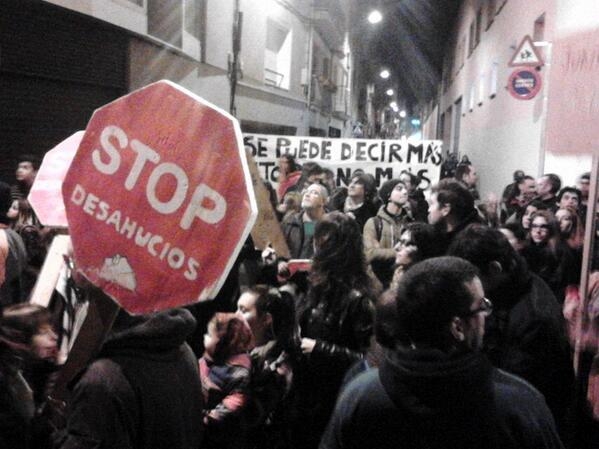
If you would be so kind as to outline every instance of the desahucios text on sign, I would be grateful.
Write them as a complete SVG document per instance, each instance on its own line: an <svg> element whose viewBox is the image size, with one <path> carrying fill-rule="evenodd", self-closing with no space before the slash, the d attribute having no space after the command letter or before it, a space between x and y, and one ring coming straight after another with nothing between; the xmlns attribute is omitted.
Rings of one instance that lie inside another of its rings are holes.
<svg viewBox="0 0 599 449"><path fill-rule="evenodd" d="M407 170L419 176L422 180L420 188L425 189L438 182L442 160L442 141L434 140L418 140L350 139L244 134L244 146L252 152L263 178L276 184L279 172L278 159L285 154L290 154L301 164L308 161L317 163L323 167L333 170L339 186L348 185L354 170L361 169L374 176L379 186L386 181L398 177L402 171Z"/></svg>

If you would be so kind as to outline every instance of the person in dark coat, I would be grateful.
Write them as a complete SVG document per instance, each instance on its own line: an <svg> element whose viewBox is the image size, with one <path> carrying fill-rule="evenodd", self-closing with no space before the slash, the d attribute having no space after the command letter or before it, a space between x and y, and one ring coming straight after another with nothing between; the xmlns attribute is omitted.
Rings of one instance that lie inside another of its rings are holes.
<svg viewBox="0 0 599 449"><path fill-rule="evenodd" d="M570 248L566 242L562 240L559 229L559 224L553 213L547 209L532 214L528 243L521 252L530 270L542 278L553 291L559 303L563 304L565 297L565 290L570 285L578 285L580 281L581 264L582 260L581 254Z"/></svg>
<svg viewBox="0 0 599 449"><path fill-rule="evenodd" d="M298 305L298 319L301 331L301 347L304 357L298 367L295 381L292 439L298 448L315 448L330 417L344 374L355 362L361 360L369 346L373 328L374 299L375 293L366 271L362 239L356 221L341 212L328 213L317 225L314 238L316 248L312 270L309 276L309 291Z"/></svg>
<svg viewBox="0 0 599 449"><path fill-rule="evenodd" d="M429 211L428 220L430 224L434 225L437 232L437 240L436 244L439 248L440 254L444 254L456 235L471 223L477 223L481 221L480 217L474 203L474 197L462 183L454 179L443 179L437 185L433 187L429 203Z"/></svg>
<svg viewBox="0 0 599 449"><path fill-rule="evenodd" d="M302 209L299 213L293 214L283 221L281 225L285 239L289 248L291 259L304 259L311 258L313 254L313 238L315 225L322 217L325 213L325 207L328 197L328 193L325 187L317 182L309 186L302 194ZM287 267L279 267L278 272L283 271Z"/></svg>
<svg viewBox="0 0 599 449"><path fill-rule="evenodd" d="M200 447L202 436L202 415L203 401L197 359L185 340L195 327L195 321L189 311L182 309L174 309L147 315L132 316L121 310L100 352L77 379L67 406L67 427L55 436L56 449L114 448L149 449L175 448L196 449Z"/></svg>
<svg viewBox="0 0 599 449"><path fill-rule="evenodd" d="M379 368L367 371L355 379L343 390L320 445L320 449L359 449L366 448L439 449L444 448L477 449L514 448L523 449L562 448L552 417L541 395L525 381L493 367L480 349L485 331L485 321L494 309L485 295L476 268L466 261L451 257L429 259L414 265L403 277L395 294L396 307L395 330L385 332L395 345L388 343L387 357Z"/></svg>
<svg viewBox="0 0 599 449"><path fill-rule="evenodd" d="M537 179L537 192L538 196L537 199L541 201L545 205L546 209L550 210L554 213L558 208L557 199L557 195L561 187L561 180L559 176L552 173L544 174L544 175Z"/></svg>
<svg viewBox="0 0 599 449"><path fill-rule="evenodd" d="M347 195L343 203L343 207L337 210L343 211L347 215L355 219L359 227L361 233L365 224L368 219L376 215L378 207L375 201L377 191L374 178L370 175L363 173L353 175L347 190Z"/></svg>
<svg viewBox="0 0 599 449"><path fill-rule="evenodd" d="M408 191L408 197L412 211L412 215L416 221L426 222L428 214L428 203L425 198L423 191L419 187L421 181L420 177L406 170L401 172L399 179L405 184Z"/></svg>
<svg viewBox="0 0 599 449"><path fill-rule="evenodd" d="M54 371L57 352L57 338L52 328L52 315L47 309L39 305L27 303L20 303L5 308L0 314L0 448L21 449L31 448L40 449L50 447L49 426L41 412L46 398L49 378Z"/></svg>
<svg viewBox="0 0 599 449"><path fill-rule="evenodd" d="M554 294L543 280L529 270L522 257L518 255L500 231L479 225L472 225L460 234L450 247L449 255L465 258L479 268L486 293L495 305L494 314L487 320L485 339L483 350L494 365L527 380L543 394L561 432L565 433L565 420L567 409L571 402L573 390L573 371L561 308Z"/></svg>
<svg viewBox="0 0 599 449"><path fill-rule="evenodd" d="M270 449L292 447L289 435L289 394L293 380L293 374L299 351L299 338L297 331L293 298L289 293L263 285L256 285L247 289L239 298L237 313L242 315L247 321L254 335L256 346L250 353L252 361L251 386L251 422L246 447L253 449Z"/></svg>
<svg viewBox="0 0 599 449"><path fill-rule="evenodd" d="M0 182L0 308L22 302L26 299L23 280L23 276L27 263L27 254L22 238L13 230L9 228L9 219L7 215L12 203L10 186L6 183Z"/></svg>

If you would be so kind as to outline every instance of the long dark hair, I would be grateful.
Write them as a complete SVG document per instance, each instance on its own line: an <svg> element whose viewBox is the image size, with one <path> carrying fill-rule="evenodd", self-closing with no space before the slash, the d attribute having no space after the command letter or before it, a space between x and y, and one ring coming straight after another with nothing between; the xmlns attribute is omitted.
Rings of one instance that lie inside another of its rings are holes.
<svg viewBox="0 0 599 449"><path fill-rule="evenodd" d="M314 304L325 298L335 303L336 298L341 298L348 292L353 289L369 293L372 288L370 279L367 274L362 237L357 222L352 218L340 212L336 211L325 215L321 221L316 224L314 237L315 247L312 270L309 278L311 285L308 297L310 303ZM334 307L339 304L329 304Z"/></svg>
<svg viewBox="0 0 599 449"><path fill-rule="evenodd" d="M247 291L257 296L255 303L257 314L261 317L268 313L272 316L272 333L271 337L275 340L280 349L291 353L295 352L298 346L299 337L295 317L295 307L293 298L289 293L267 285L260 284L247 288Z"/></svg>
<svg viewBox="0 0 599 449"><path fill-rule="evenodd" d="M38 305L27 303L15 304L4 309L0 317L0 370L13 367L21 360L32 358L31 349L31 345L33 338L38 332L42 326L51 324L51 315L48 309Z"/></svg>

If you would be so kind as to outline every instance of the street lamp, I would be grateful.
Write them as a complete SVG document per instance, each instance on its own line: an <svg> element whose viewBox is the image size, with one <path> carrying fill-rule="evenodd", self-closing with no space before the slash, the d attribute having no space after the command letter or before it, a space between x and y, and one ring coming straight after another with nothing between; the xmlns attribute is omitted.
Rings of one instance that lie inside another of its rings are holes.
<svg viewBox="0 0 599 449"><path fill-rule="evenodd" d="M386 92L387 95L389 96L393 96L394 92L394 90L392 89L388 89Z"/></svg>
<svg viewBox="0 0 599 449"><path fill-rule="evenodd" d="M384 79L388 79L390 75L390 73L387 69L383 69L380 73L380 77Z"/></svg>
<svg viewBox="0 0 599 449"><path fill-rule="evenodd" d="M368 16L368 21L372 24L376 24L382 21L382 14L377 10L372 10Z"/></svg>

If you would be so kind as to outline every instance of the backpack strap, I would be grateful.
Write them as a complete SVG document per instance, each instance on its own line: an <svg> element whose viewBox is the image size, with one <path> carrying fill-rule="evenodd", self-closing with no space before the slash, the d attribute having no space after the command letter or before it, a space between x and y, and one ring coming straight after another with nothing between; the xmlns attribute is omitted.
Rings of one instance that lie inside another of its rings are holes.
<svg viewBox="0 0 599 449"><path fill-rule="evenodd" d="M382 229L383 225L381 217L377 215L377 216L374 217L374 222L376 235L376 239L380 242L382 234Z"/></svg>

